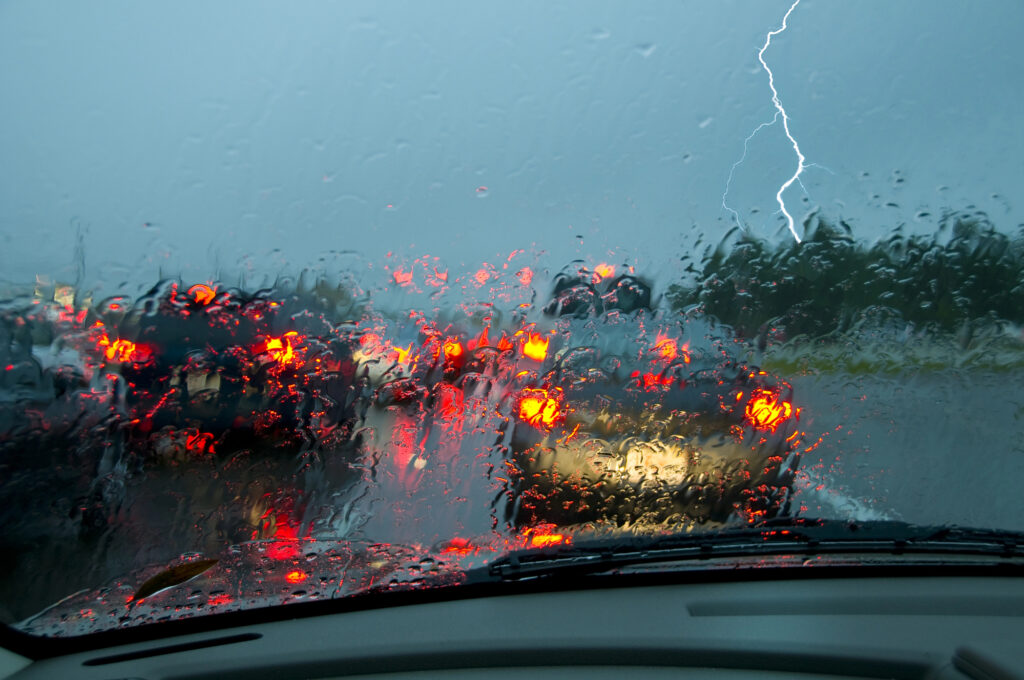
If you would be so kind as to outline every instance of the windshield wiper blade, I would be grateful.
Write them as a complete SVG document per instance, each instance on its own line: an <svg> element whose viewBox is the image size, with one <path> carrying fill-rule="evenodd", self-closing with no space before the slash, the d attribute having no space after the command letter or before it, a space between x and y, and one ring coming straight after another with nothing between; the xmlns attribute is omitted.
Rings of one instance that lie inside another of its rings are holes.
<svg viewBox="0 0 1024 680"><path fill-rule="evenodd" d="M518 550L490 563L486 568L486 579L507 581L602 572L648 563L691 563L702 560L790 555L814 556L852 554L980 556L1000 560L1024 558L1024 533L1019 532L939 526L921 526L891 521L856 522L792 518L771 521L757 526L695 534L685 534L662 537L630 537L610 539L591 539L553 548Z"/></svg>

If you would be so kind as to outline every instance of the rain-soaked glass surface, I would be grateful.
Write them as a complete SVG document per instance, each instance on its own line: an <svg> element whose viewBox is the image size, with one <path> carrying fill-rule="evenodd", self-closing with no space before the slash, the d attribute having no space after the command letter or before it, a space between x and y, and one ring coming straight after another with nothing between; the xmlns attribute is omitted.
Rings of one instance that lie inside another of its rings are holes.
<svg viewBox="0 0 1024 680"><path fill-rule="evenodd" d="M8 3L0 7L0 365L0 620L35 635L70 636L226 611L461 583L467 571L516 550L550 550L598 537L700 534L803 518L1024 530L1017 502L1024 466L1024 251L1020 111L1024 86L1021 3L909 1L890 4L783 2L360 3Z"/></svg>

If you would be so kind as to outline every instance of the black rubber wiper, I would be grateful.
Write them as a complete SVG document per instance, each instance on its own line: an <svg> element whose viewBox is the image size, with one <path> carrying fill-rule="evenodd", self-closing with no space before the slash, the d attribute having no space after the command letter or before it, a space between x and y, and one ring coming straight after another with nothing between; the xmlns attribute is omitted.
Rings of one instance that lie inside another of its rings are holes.
<svg viewBox="0 0 1024 680"><path fill-rule="evenodd" d="M825 555L862 554L904 556L915 555L988 557L995 561L1024 560L1024 533L971 528L922 526L890 521L855 522L793 518L772 521L752 527L658 537L633 537L609 539L583 539L566 546L514 551L494 561L470 579L511 581L612 571L646 563L697 562L703 560L790 555L821 556Z"/></svg>

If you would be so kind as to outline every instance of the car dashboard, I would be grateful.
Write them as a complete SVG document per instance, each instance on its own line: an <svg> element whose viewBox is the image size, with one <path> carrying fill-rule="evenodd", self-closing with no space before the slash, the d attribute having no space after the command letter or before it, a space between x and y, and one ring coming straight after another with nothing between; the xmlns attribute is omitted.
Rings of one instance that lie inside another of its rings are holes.
<svg viewBox="0 0 1024 680"><path fill-rule="evenodd" d="M651 577L623 577L629 585L552 590L535 586L509 594L434 601L421 595L418 602L227 628L34 660L8 653L2 658L7 677L18 680L45 678L247 679L255 677L292 678L414 678L683 677L750 678L754 677L853 678L1024 678L1024 584L1018 575L989 570L961 574L888 571L882 576L850 576L821 569L810 578L771 574L766 578L679 583Z"/></svg>

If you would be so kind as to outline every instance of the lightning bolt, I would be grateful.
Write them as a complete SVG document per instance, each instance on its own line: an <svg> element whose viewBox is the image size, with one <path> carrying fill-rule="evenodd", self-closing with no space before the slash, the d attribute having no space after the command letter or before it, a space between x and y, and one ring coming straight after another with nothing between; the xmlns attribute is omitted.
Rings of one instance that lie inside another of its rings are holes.
<svg viewBox="0 0 1024 680"><path fill-rule="evenodd" d="M725 190L722 196L722 207L733 214L735 220L738 226L743 226L738 212L727 204L726 199L729 192L736 168L745 161L748 151L748 146L750 142L763 128L772 126L777 122L779 115L777 111L772 120L760 124L750 133L744 141L742 155L737 161L733 163L728 176Z"/></svg>
<svg viewBox="0 0 1024 680"><path fill-rule="evenodd" d="M798 161L794 174L780 186L776 194L781 213L786 217L788 229L798 244L801 240L795 228L794 219L787 209L783 197L784 192L795 182L802 184L800 176L807 167L806 160L789 128L789 117L780 100L774 81L774 75L764 58L764 54L771 44L772 38L784 32L787 28L788 19L801 0L795 0L784 15L781 26L767 34L765 42L758 53L758 59L768 76L772 97L772 101L777 111L772 120L761 124L745 139L742 157L731 168L722 199L722 204L725 209L732 213L738 224L742 227L738 212L727 205L726 200L735 170L746 158L749 142L764 128L775 124L781 116L785 134L792 145Z"/></svg>

